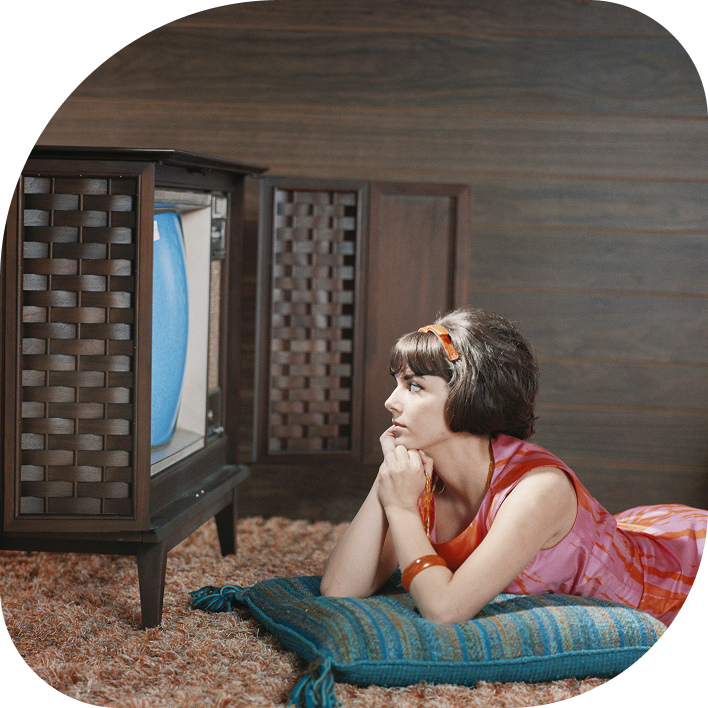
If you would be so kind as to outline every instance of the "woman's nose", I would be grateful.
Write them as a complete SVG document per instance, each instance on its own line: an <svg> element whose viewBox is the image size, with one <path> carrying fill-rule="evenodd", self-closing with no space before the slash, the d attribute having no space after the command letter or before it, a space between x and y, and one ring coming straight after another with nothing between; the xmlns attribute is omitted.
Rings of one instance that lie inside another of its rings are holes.
<svg viewBox="0 0 708 708"><path fill-rule="evenodd" d="M390 395L387 399L384 404L385 408L390 412L396 411L400 409L397 398L397 393L398 389L396 388Z"/></svg>

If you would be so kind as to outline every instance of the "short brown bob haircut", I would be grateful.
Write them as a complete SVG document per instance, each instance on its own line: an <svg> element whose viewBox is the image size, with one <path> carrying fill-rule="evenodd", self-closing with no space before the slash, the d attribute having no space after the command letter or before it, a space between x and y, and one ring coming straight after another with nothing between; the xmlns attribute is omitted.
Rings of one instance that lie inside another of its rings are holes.
<svg viewBox="0 0 708 708"><path fill-rule="evenodd" d="M538 387L539 369L530 345L513 324L501 316L480 309L462 308L437 319L434 324L445 326L460 357L451 362L435 333L412 332L401 337L392 349L389 368L394 376L409 369L417 376L431 375L443 377L448 383L449 395L445 411L448 427L454 432L464 431L477 435L502 433L524 440L534 435L536 417L534 411Z"/></svg>

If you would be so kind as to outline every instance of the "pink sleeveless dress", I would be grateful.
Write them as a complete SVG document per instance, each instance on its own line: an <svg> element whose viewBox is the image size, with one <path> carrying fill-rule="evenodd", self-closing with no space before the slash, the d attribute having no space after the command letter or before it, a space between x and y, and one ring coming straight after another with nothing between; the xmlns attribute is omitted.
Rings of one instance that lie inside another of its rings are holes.
<svg viewBox="0 0 708 708"><path fill-rule="evenodd" d="M606 599L640 609L669 625L681 608L696 575L702 555L708 523L708 512L680 505L643 506L612 516L590 495L572 471L557 458L538 446L503 434L492 440L495 465L489 488L474 520L459 536L444 543L435 543L434 506L432 521L432 540L436 552L444 558L453 571L460 567L487 534L503 501L525 474L540 467L555 467L565 471L574 485L578 501L578 513L571 531L553 548L540 551L516 579L506 588L505 592L532 595L559 593Z"/></svg>

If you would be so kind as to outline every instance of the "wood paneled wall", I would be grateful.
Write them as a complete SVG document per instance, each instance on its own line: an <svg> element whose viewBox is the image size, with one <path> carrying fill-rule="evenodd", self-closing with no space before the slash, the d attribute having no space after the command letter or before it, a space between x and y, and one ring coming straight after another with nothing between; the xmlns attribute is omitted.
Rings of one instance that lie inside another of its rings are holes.
<svg viewBox="0 0 708 708"><path fill-rule="evenodd" d="M613 512L641 503L676 502L708 507L708 184L706 99L698 74L680 44L648 17L615 3L552 0L276 0L226 6L190 16L147 35L118 53L80 85L47 126L41 142L179 148L269 166L271 175L470 184L474 197L466 297L473 304L495 310L516 321L535 346L543 369L537 442L550 448L576 470L591 491ZM245 491L242 512L348 519L364 495L374 470L354 478L335 468L314 478L306 467L263 470ZM248 203L249 232L256 238L257 188L252 183ZM252 349L244 357L247 380ZM244 336L252 341L252 322ZM245 284L255 292L253 276Z"/></svg>

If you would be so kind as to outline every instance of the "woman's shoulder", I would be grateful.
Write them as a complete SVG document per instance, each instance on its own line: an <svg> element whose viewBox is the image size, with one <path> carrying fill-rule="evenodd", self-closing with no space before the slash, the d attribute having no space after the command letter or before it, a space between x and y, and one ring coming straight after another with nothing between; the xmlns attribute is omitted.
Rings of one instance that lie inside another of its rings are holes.
<svg viewBox="0 0 708 708"><path fill-rule="evenodd" d="M485 502L488 522L493 518L503 502L523 479L529 480L545 471L544 479L534 480L539 484L549 484L563 494L563 476L572 483L578 507L587 511L592 518L613 518L596 499L591 495L571 468L551 452L533 443L500 434L493 442L493 449L495 456L495 469Z"/></svg>
<svg viewBox="0 0 708 708"><path fill-rule="evenodd" d="M492 446L494 457L494 473L492 477L492 486L498 488L518 482L526 474L537 469L547 467L560 469L567 474L574 475L568 466L557 457L547 450L527 440L521 440L504 434L500 434L492 439Z"/></svg>
<svg viewBox="0 0 708 708"><path fill-rule="evenodd" d="M493 450L495 458L495 469L485 502L487 507L486 512L488 524L493 519L504 501L523 480L529 491L535 489L550 490L567 497L571 486L575 499L585 498L587 494L579 480L570 468L557 457L547 450L531 442L500 434L493 441Z"/></svg>

